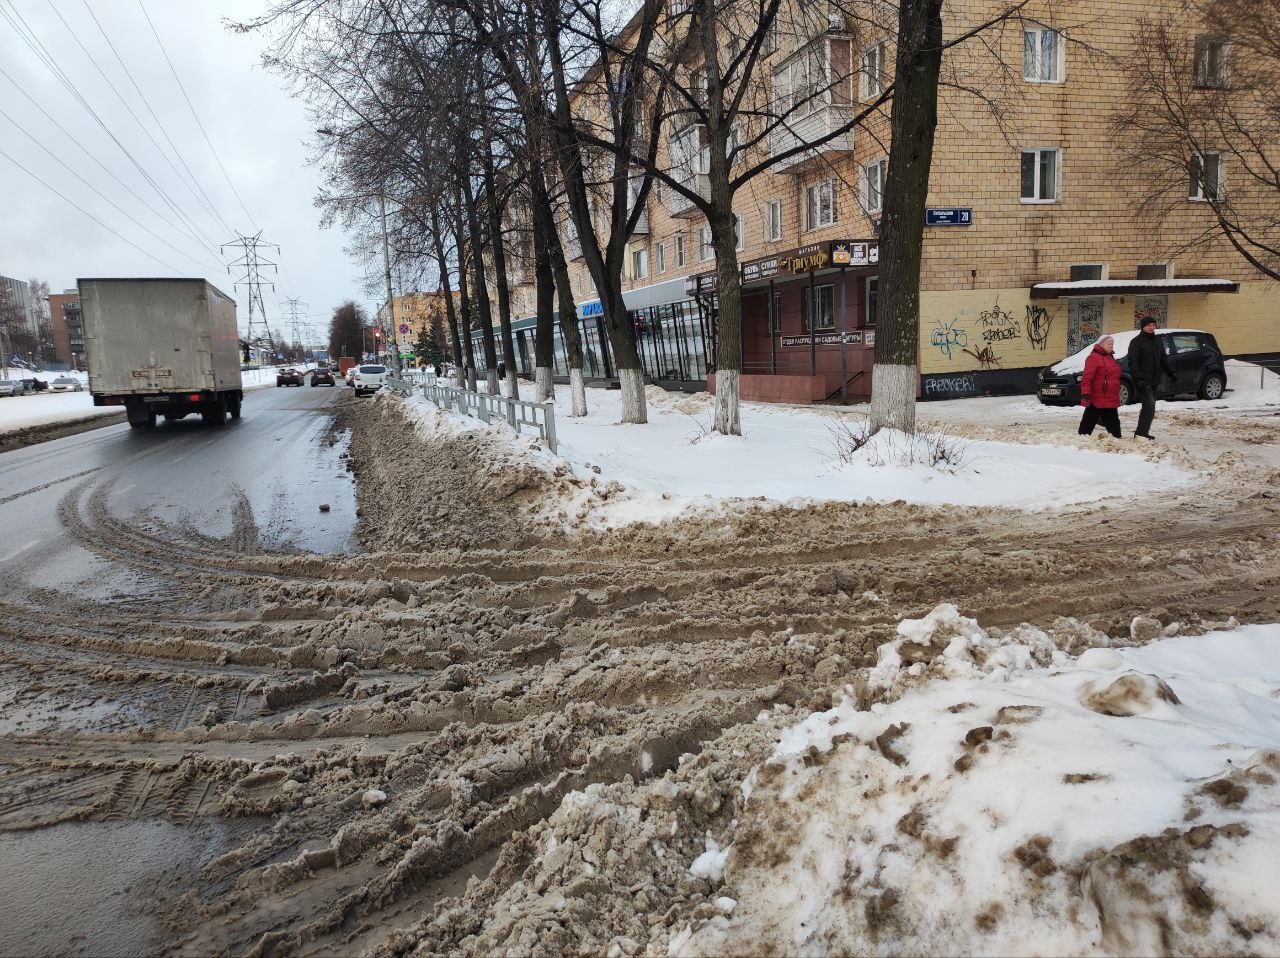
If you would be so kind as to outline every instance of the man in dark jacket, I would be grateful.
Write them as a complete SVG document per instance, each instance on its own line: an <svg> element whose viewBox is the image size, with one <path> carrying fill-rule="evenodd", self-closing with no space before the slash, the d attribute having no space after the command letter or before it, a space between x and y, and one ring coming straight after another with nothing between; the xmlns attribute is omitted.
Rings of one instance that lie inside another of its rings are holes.
<svg viewBox="0 0 1280 958"><path fill-rule="evenodd" d="M1128 373L1134 384L1136 397L1142 403L1135 435L1151 440L1150 427L1154 418L1156 395L1160 386L1162 373L1175 379L1176 373L1155 332L1157 324L1155 319L1149 318L1144 321L1139 334L1130 343L1127 354Z"/></svg>

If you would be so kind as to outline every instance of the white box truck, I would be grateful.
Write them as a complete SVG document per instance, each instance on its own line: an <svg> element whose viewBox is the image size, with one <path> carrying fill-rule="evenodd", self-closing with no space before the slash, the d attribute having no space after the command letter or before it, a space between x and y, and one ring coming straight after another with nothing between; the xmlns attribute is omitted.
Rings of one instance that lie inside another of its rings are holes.
<svg viewBox="0 0 1280 958"><path fill-rule="evenodd" d="M159 416L173 420L198 412L207 424L223 424L227 415L239 419L243 397L236 302L203 279L92 279L77 280L84 326L90 392L95 406L124 406L133 429L154 428Z"/></svg>

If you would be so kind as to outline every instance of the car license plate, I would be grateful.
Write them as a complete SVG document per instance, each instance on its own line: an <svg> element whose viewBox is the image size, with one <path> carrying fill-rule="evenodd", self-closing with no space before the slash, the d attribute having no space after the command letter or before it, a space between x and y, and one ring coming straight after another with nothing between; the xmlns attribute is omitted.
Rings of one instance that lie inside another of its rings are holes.
<svg viewBox="0 0 1280 958"><path fill-rule="evenodd" d="M1058 387L1044 387L1040 390L1043 395L1054 396L1059 396L1063 394L1063 390Z"/></svg>

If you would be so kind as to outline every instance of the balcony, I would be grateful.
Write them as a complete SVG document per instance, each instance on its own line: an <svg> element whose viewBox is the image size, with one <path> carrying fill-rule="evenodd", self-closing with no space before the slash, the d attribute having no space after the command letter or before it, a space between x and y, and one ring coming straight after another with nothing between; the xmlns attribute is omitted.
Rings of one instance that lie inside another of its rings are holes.
<svg viewBox="0 0 1280 958"><path fill-rule="evenodd" d="M635 227L630 234L633 236L647 236L650 232L650 228L648 210L642 211L638 219Z"/></svg>
<svg viewBox="0 0 1280 958"><path fill-rule="evenodd" d="M803 117L798 110L789 117L785 125L781 125L770 134L769 145L771 154L776 156L808 143L816 143L849 120L847 108L838 109L830 105L823 105ZM776 162L773 167L776 173L804 174L821 160L830 160L853 153L853 132L846 130L833 138Z"/></svg>
<svg viewBox="0 0 1280 958"><path fill-rule="evenodd" d="M819 159L834 159L853 150L853 137L851 129L822 143L825 137L851 120L854 82L851 39L839 33L829 32L813 39L798 49L774 70L773 98L775 118L769 137L769 151L775 157L799 147L816 144L774 164L774 171L795 174L805 174Z"/></svg>

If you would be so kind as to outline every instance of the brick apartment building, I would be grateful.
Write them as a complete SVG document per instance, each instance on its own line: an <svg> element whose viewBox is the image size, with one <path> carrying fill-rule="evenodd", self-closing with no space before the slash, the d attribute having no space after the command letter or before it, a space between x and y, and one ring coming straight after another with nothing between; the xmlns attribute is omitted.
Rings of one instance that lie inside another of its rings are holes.
<svg viewBox="0 0 1280 958"><path fill-rule="evenodd" d="M390 329L385 304L378 309L375 323L394 335L404 353L413 352L421 333L426 332L430 336L435 328L443 329L445 311L444 294L440 291L426 292L413 292L393 297L395 330ZM403 325L409 327L409 331L401 333L398 328ZM455 291L454 296L456 302L458 295Z"/></svg>
<svg viewBox="0 0 1280 958"><path fill-rule="evenodd" d="M1148 314L1166 325L1207 329L1230 356L1280 354L1280 290L1254 270L1222 240L1180 254L1190 236L1210 230L1213 218L1193 184L1173 211L1147 221L1135 215L1133 172L1126 169L1113 115L1128 93L1123 63L1141 53L1136 43L1140 18L1173 10L1157 0L1082 0L1028 7L1027 18L990 35L988 48L953 57L952 66L999 106L1000 120L977 96L942 90L923 257L919 360L921 397L932 398L1033 390L1038 370L1110 332L1132 329ZM743 293L743 399L818 401L841 393L869 396L876 321L879 215L887 162L887 116L753 179L737 196ZM628 248L625 284L647 379L692 389L705 384L714 335L714 257L705 220L687 200L658 186L650 194L647 211ZM890 37L850 31L833 17L830 28L805 43L777 46L759 82L776 82L816 50L833 75L850 77L846 86L834 86L791 131L777 131L764 148L779 150L878 94L893 61ZM570 262L590 379L613 376L598 298L581 259ZM1186 44L1195 50L1196 69L1222 70L1223 44L1186 23ZM517 336L532 336L533 293L527 268L514 269ZM950 4L945 29L952 36L991 6L978 0ZM1204 163L1222 188L1232 177L1225 156L1206 152ZM691 182L705 195L705 160L690 169ZM557 332L557 374L565 374Z"/></svg>
<svg viewBox="0 0 1280 958"><path fill-rule="evenodd" d="M66 364L70 369L83 369L85 348L83 320L81 313L78 289L68 289L59 294L51 294L48 299L50 314L50 323L55 355L58 362Z"/></svg>

